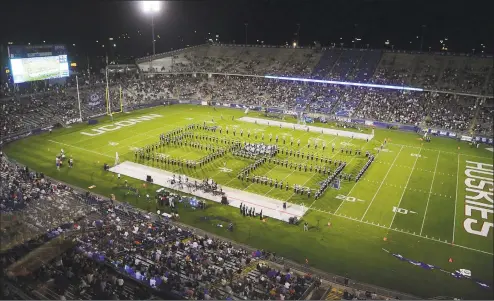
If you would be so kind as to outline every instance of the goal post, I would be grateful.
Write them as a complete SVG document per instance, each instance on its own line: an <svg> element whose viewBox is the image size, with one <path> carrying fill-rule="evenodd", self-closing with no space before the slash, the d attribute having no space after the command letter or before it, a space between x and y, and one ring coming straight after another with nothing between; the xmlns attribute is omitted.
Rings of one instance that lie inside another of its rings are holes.
<svg viewBox="0 0 494 301"><path fill-rule="evenodd" d="M123 112L124 108L124 98L121 86L120 85L117 89L116 87L111 88L107 87L105 95L107 107L107 115L112 116L113 114L117 114Z"/></svg>

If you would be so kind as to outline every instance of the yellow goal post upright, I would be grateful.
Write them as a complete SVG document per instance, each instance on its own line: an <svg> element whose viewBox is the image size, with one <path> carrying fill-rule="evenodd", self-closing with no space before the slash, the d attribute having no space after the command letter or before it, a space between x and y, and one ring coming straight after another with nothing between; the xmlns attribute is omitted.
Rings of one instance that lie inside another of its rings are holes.
<svg viewBox="0 0 494 301"><path fill-rule="evenodd" d="M111 115L116 114L123 112L123 94L121 86L118 87L118 92L115 90L111 91L114 92L110 94L110 88L108 87L106 88L105 99L106 97L107 111L107 115ZM118 93L118 109L116 110L112 109L112 104L115 105L115 102L111 100L115 100L116 93ZM112 95L112 94L113 94L113 98Z"/></svg>
<svg viewBox="0 0 494 301"><path fill-rule="evenodd" d="M121 85L119 85L119 98L120 108L120 112L123 112L123 93Z"/></svg>
<svg viewBox="0 0 494 301"><path fill-rule="evenodd" d="M106 110L106 114L109 115L110 111L109 98L109 94L108 87L105 87L105 102Z"/></svg>

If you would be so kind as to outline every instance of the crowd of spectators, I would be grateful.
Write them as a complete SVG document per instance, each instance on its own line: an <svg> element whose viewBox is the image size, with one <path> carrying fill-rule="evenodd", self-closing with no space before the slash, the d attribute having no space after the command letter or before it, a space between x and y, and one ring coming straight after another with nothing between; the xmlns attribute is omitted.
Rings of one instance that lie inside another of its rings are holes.
<svg viewBox="0 0 494 301"><path fill-rule="evenodd" d="M55 183L45 178L44 174L35 172L26 167L21 167L8 161L2 156L0 164L0 176L1 180L0 187L0 213L2 217L2 222L8 222L9 226L13 231L2 231L1 235L2 249L7 246L48 231L61 232L74 220L84 216L90 216L95 209L89 206L80 206L81 196L73 192L71 188L59 183ZM91 202L96 204L99 200L93 198Z"/></svg>
<svg viewBox="0 0 494 301"><path fill-rule="evenodd" d="M272 107L309 112L415 125L426 125L440 129L474 134L491 135L491 117L493 110L488 98L474 95L492 94L493 69L485 64L485 58L396 53L390 52L332 49L321 51L302 49L272 48L263 51L253 48L211 46L175 55L173 64L161 67L156 63L156 70L180 72L223 72L243 74L274 74L342 80L352 80L382 84L411 85L440 90L455 90L472 94L471 96L449 93L408 91L336 85L315 84L242 76L225 76L148 74L144 76L133 73L110 73L109 86L110 106L113 111L130 110L169 99L190 100L202 100L253 106ZM49 85L39 82L18 85L17 92L3 85L0 93L0 132L3 137L58 123L63 125L77 122L80 118L74 79L71 75L66 83ZM83 74L79 75L80 100L83 119L107 113L106 85L102 74Z"/></svg>
<svg viewBox="0 0 494 301"><path fill-rule="evenodd" d="M486 135L492 134L490 117L494 111L488 100L481 97L432 92L407 91L320 84L302 84L298 82L239 76L214 76L210 78L200 75L196 77L189 75L155 75L141 79L134 76L112 79L110 90L111 107L113 111L120 111L122 102L125 110L131 110L147 104L158 103L168 99L191 100L206 100L221 103L234 103L251 106L274 107L290 110L299 109L307 112L351 117L379 121L415 125L425 125L440 129ZM55 123L68 124L79 120L79 114L76 90L65 89L46 94L37 94L26 97L15 98L2 103L2 134L6 136L22 130L44 127ZM106 84L80 88L81 107L83 119L106 112Z"/></svg>
<svg viewBox="0 0 494 301"><path fill-rule="evenodd" d="M61 299L147 299L165 293L184 299L280 299L297 300L309 289L321 283L315 277L278 266L270 260L276 255L260 250L254 251L243 249L224 241L205 235L201 236L186 228L177 225L167 217L140 212L125 204L116 204L87 193L79 193L60 183L52 182L43 175L12 163L2 156L1 163L1 231L2 251L1 255L2 277L8 284L3 291L3 297L15 297L15 292L21 290L32 298ZM56 245L44 253L42 246L53 243L62 233L69 245L64 247ZM26 258L39 257L40 253L46 255L38 267L30 270L34 265ZM36 256L27 256L36 250Z"/></svg>
<svg viewBox="0 0 494 301"><path fill-rule="evenodd" d="M156 62L152 70L160 72L207 72L236 74L263 75L269 74L283 76L307 77L345 81L351 81L419 87L434 90L441 90L486 95L492 95L492 84L489 79L493 76L492 58L424 53L384 52L379 50L331 48L322 50L308 49L278 48L246 47L214 45L198 47L173 55L172 63L167 62L166 66ZM150 71L148 64L142 64L143 71Z"/></svg>

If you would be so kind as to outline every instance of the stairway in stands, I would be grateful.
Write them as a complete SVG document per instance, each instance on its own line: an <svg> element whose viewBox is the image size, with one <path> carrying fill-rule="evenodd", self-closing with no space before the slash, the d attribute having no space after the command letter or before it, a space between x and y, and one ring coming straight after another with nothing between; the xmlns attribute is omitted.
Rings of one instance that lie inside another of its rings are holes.
<svg viewBox="0 0 494 301"><path fill-rule="evenodd" d="M344 292L341 290L336 288L332 288L327 294L325 298L323 299L328 300L342 300Z"/></svg>
<svg viewBox="0 0 494 301"><path fill-rule="evenodd" d="M325 78L325 77L332 68L335 63L338 59L341 54L341 50L329 49L325 50L319 61L314 68L311 75L312 78L321 79Z"/></svg>

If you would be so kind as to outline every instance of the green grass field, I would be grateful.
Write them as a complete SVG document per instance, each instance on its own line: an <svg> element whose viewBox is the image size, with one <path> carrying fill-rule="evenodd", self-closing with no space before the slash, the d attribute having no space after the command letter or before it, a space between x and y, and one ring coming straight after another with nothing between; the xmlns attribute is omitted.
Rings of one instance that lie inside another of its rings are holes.
<svg viewBox="0 0 494 301"><path fill-rule="evenodd" d="M493 239L492 188L492 172L466 174L468 162L493 164L492 152L482 148L476 149L466 143L446 138L433 138L432 143L423 143L417 134L377 129L373 140L368 142L354 139L258 125L231 119L244 116L242 111L187 105L178 105L143 110L127 114L114 115L114 123L149 114L158 114L162 117L115 129L108 117L101 119L99 124L91 126L81 124L17 141L6 146L4 150L9 157L49 176L83 188L95 185L94 192L108 196L112 193L121 201L128 202L147 210L155 210L155 205L130 195L112 173L102 171L103 162L113 165L116 151L120 156L120 161L134 161L134 149L159 141L159 134L193 123L237 127L237 135L216 132L196 131L204 135L255 142L254 132L264 135L267 144L269 133L280 136L280 147L307 152L307 140L312 141L310 151L322 156L348 162L344 172L356 174L367 160L364 156L348 155L337 151L343 147L366 150L378 155L375 161L359 182L342 181L341 190L329 189L317 200L268 186L243 182L236 178L238 171L252 162L229 154L195 170L144 160L139 163L162 168L196 178L212 178L222 185L236 188L306 206L309 210L304 219L311 227L310 232L303 232L302 225L294 226L273 220L264 223L257 219L241 217L237 209L210 203L206 211L181 210L181 221L254 247L268 249L302 264L307 258L313 267L350 278L427 298L438 296L487 299L493 299L493 288L485 289L466 279L457 279L438 270L429 271L397 259L384 251L400 254L406 258L431 264L452 272L459 269L471 269L473 277L491 285L493 281ZM300 184L314 189L325 176L315 172L306 172L266 163L254 172L292 184ZM187 147L168 146L157 151L171 157L196 160L209 152ZM55 169L55 157L62 149L74 158L75 166L72 170L65 166L60 170ZM473 208L466 204L466 196L479 194L467 190L467 182L485 192L474 199ZM154 185L142 186L142 182L127 178L130 184L140 188L141 195L154 192L158 187ZM217 227L215 217L231 220L235 225L234 233ZM478 232L483 226L486 236L466 232L464 223L470 217L474 220L470 227ZM103 126L108 126L107 131L95 136L83 135ZM278 158L299 163L307 160L279 154ZM289 145L290 137L301 140L300 147ZM385 139L389 140L385 149L378 154L376 150ZM469 178L484 177L487 182L480 186L478 178L470 182ZM316 152L313 147L315 139L319 139L319 147ZM249 117L262 117L259 113L250 112ZM323 153L321 146L323 140L328 146ZM244 137L239 137L239 129L244 129ZM337 146L335 152L330 151L333 143ZM282 141L283 136L288 138L285 146ZM252 133L250 138L245 137L248 130ZM217 143L200 141L203 145ZM224 162L230 171L222 169Z"/></svg>

